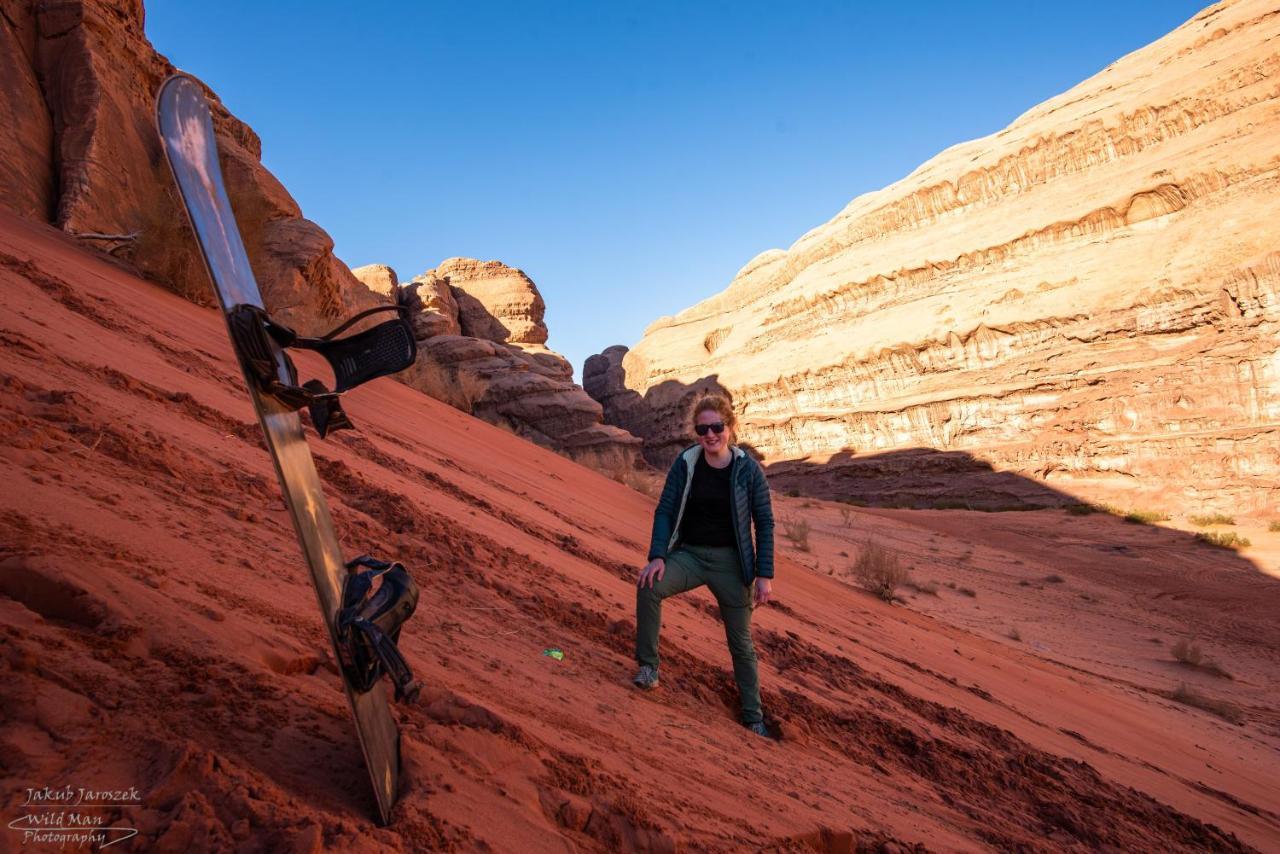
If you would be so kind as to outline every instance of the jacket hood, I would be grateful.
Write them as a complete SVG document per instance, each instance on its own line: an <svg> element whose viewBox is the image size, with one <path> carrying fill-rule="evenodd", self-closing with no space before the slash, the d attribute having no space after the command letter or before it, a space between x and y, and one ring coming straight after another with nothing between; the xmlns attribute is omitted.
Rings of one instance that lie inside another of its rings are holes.
<svg viewBox="0 0 1280 854"><path fill-rule="evenodd" d="M695 443L680 454L684 458L686 465L691 466L695 465L697 460L697 455L702 447L700 444ZM743 458L747 456L745 452L738 445L730 445L731 452L734 458Z"/></svg>

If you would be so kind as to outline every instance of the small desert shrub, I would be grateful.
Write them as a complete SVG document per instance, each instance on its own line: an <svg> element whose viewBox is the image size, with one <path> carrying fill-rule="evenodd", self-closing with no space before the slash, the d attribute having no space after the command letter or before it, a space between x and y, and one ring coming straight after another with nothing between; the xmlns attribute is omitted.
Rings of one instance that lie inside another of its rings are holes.
<svg viewBox="0 0 1280 854"><path fill-rule="evenodd" d="M1271 521L1268 526L1268 531L1274 533L1280 532L1280 521Z"/></svg>
<svg viewBox="0 0 1280 854"><path fill-rule="evenodd" d="M468 371L459 371L457 382L458 389L467 407L464 411L471 412L475 411L477 404L481 402L488 391L489 382L478 375ZM510 425L506 423L505 419L499 419L498 425L510 429Z"/></svg>
<svg viewBox="0 0 1280 854"><path fill-rule="evenodd" d="M1193 515L1188 518L1195 525L1199 527L1207 527L1213 525L1235 525L1235 517L1221 513L1212 513L1214 514Z"/></svg>
<svg viewBox="0 0 1280 854"><path fill-rule="evenodd" d="M1075 504L1067 505L1065 509L1070 515L1089 515L1098 512L1099 509L1093 505L1088 503L1077 503Z"/></svg>
<svg viewBox="0 0 1280 854"><path fill-rule="evenodd" d="M1251 541L1234 532L1200 532L1195 535L1196 539L1207 544L1224 548L1235 549L1245 548L1251 546Z"/></svg>
<svg viewBox="0 0 1280 854"><path fill-rule="evenodd" d="M1181 638L1171 647L1171 653L1174 659L1181 664L1210 674L1224 679L1234 679L1234 677L1220 665L1214 661L1205 657L1199 645L1189 638Z"/></svg>
<svg viewBox="0 0 1280 854"><path fill-rule="evenodd" d="M903 586L922 594L937 597L939 589L937 582L933 581L921 582L919 583L908 580L903 582Z"/></svg>
<svg viewBox="0 0 1280 854"><path fill-rule="evenodd" d="M1204 710L1216 715L1229 722L1238 725L1243 724L1245 719L1242 711L1236 706L1226 701L1214 699L1201 694L1188 686L1184 683L1180 683L1177 689L1169 694L1170 698L1177 702Z"/></svg>
<svg viewBox="0 0 1280 854"><path fill-rule="evenodd" d="M959 587L956 591L963 595L971 598L975 598L978 594L973 589L965 587Z"/></svg>
<svg viewBox="0 0 1280 854"><path fill-rule="evenodd" d="M1170 517L1166 514L1161 513L1154 511L1145 511L1133 509L1123 515L1124 521L1136 524L1148 524L1156 522L1168 521Z"/></svg>
<svg viewBox="0 0 1280 854"><path fill-rule="evenodd" d="M893 601L897 587L909 582L909 574L896 555L877 543L869 540L865 544L854 565L853 573L862 587L888 602Z"/></svg>
<svg viewBox="0 0 1280 854"><path fill-rule="evenodd" d="M1065 583L1065 579L1061 576L1056 574L1052 574L1042 579L1047 583L1058 584Z"/></svg>
<svg viewBox="0 0 1280 854"><path fill-rule="evenodd" d="M1199 646L1189 639L1184 638L1178 640L1171 649L1171 653L1176 661L1187 665L1196 666L1200 665L1203 659L1203 653Z"/></svg>
<svg viewBox="0 0 1280 854"><path fill-rule="evenodd" d="M807 553L810 549L809 540L810 526L807 520L799 518L783 518L782 523L784 536L798 549Z"/></svg>
<svg viewBox="0 0 1280 854"><path fill-rule="evenodd" d="M654 498L659 497L661 490L661 485L654 476L635 469L624 469L614 473L613 478L616 482L623 484L633 490Z"/></svg>

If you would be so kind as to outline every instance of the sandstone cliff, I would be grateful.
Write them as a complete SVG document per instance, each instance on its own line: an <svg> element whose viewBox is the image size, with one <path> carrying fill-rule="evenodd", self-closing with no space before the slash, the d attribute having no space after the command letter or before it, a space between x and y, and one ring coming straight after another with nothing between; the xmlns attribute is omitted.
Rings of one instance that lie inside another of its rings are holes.
<svg viewBox="0 0 1280 854"><path fill-rule="evenodd" d="M64 0L41 3L4 0L0 47L5 58L0 80L0 117L9 131L0 142L0 203L20 215L49 222L128 263L144 275L198 302L211 303L212 296L196 243L178 201L154 130L154 97L161 81L176 69L145 38L141 0ZM261 146L255 133L226 110L213 92L208 91L226 184L266 305L276 316L306 332L319 332L339 318L376 301L333 254L333 242L319 226L305 219L287 190L260 164Z"/></svg>
<svg viewBox="0 0 1280 854"><path fill-rule="evenodd" d="M1214 5L1167 36L1028 112L997 134L952 147L884 190L866 194L784 251L772 249L749 262L724 291L672 317L659 319L624 357L616 348L589 369L587 386L605 405L607 419L644 436L651 461L663 464L683 438L675 414L695 384L718 384L731 394L742 421L740 437L765 455L829 493L892 499L876 478L890 473L859 468L861 462L905 449L935 449L968 456L982 466L1028 474L1072 495L1119 494L1135 502L1187 501L1246 510L1275 501L1280 464L1280 160L1275 143L1280 137L1280 15L1270 0L1245 0ZM904 484L906 492L939 492L939 482Z"/></svg>
<svg viewBox="0 0 1280 854"><path fill-rule="evenodd" d="M453 257L402 286L391 267L371 264L353 271L370 289L388 295L399 288L400 298L410 309L419 351L417 363L400 376L403 381L437 399L600 470L619 474L636 469L641 440L619 427L604 424L602 407L572 381L572 367L565 358L545 346L549 334L544 320L545 304L535 284L520 270L495 262Z"/></svg>

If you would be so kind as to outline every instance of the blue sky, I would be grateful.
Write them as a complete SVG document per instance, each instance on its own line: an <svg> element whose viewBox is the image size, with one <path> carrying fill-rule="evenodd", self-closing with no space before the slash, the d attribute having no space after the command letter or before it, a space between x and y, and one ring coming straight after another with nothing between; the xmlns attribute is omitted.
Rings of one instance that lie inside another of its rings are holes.
<svg viewBox="0 0 1280 854"><path fill-rule="evenodd" d="M335 241L338 256L352 266L387 262L406 280L454 255L499 260L528 272L545 298L551 346L571 359L579 382L584 359L612 344L634 345L648 323L722 290L742 264L764 249L787 246L862 193L888 185L949 145L997 131L1028 109L1173 29L1207 4L1174 0L1053 3L665 2L352 3L153 0L147 4L147 34L160 52L210 85L262 137L264 162Z"/></svg>

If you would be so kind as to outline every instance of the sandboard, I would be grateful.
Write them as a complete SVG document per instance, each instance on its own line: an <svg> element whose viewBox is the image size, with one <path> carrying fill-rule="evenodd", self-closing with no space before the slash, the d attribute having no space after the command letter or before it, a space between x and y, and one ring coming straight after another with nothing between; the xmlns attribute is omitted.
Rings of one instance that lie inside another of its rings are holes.
<svg viewBox="0 0 1280 854"><path fill-rule="evenodd" d="M157 96L156 117L162 144L225 316L237 305L264 306L223 183L210 112L200 83L185 74L174 74L163 83ZM342 584L347 572L328 508L298 413L260 391L246 369L245 382L259 419L312 581L336 660L340 660L335 622L341 603ZM359 743L375 794L380 824L389 825L398 790L400 764L399 735L383 686L359 694L343 677ZM290 381L282 350L271 344L281 381ZM243 371L244 355L236 351Z"/></svg>

